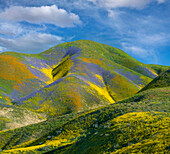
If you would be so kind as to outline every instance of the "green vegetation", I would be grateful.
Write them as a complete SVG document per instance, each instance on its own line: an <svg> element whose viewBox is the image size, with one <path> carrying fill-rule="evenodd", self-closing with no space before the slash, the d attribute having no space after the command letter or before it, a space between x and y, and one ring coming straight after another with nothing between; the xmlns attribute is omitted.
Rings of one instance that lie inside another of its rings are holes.
<svg viewBox="0 0 170 154"><path fill-rule="evenodd" d="M158 75L168 70L169 68L170 70L170 66L159 65L151 64L147 64L145 65L153 69L154 71L155 69L155 71Z"/></svg>
<svg viewBox="0 0 170 154"><path fill-rule="evenodd" d="M150 89L157 88L166 87L170 86L170 69L162 73L157 77L154 79L147 85L139 91L139 92Z"/></svg>
<svg viewBox="0 0 170 154"><path fill-rule="evenodd" d="M63 124L56 125L54 129L42 135L39 139L26 142L24 141L22 145L22 135L17 143L14 139L10 139L9 145L13 145L11 150L2 151L5 153L9 153L13 152L18 153L22 152L37 153L45 152L54 153L76 153L80 151L83 153L123 153L140 152L145 153L156 152L160 153L161 152L168 153L169 141L169 126L170 116L168 112L170 111L169 103L170 99L169 95L170 87L165 88L155 89L145 91L140 93L133 97L106 107L94 110L83 114L78 117L71 120ZM39 130L34 129L35 133ZM2 137L4 138L8 133ZM26 130L29 132L29 129Z"/></svg>
<svg viewBox="0 0 170 154"><path fill-rule="evenodd" d="M86 40L79 40L79 41L64 43L51 48L39 54L21 54L13 52L8 52L0 54L0 88L0 153L15 153L13 154L27 153L92 153L169 153L170 137L170 108L169 104L170 100L170 70L168 66L150 65L146 65L136 60L121 50L104 44Z"/></svg>
<svg viewBox="0 0 170 154"><path fill-rule="evenodd" d="M62 124L77 116L83 113L77 113L75 114L68 114L66 115L53 118L51 118L47 120L37 123L23 127L18 128L14 129L6 130L0 132L0 136L1 140L0 141L0 149L7 149L12 147L13 146L19 145L24 143L38 138L47 133L51 131Z"/></svg>
<svg viewBox="0 0 170 154"><path fill-rule="evenodd" d="M69 55L66 57L62 59L64 60L60 61L62 62L58 64L52 71L52 73L54 81L55 81L67 75L67 74L71 68L72 64L73 64L71 60L69 59Z"/></svg>

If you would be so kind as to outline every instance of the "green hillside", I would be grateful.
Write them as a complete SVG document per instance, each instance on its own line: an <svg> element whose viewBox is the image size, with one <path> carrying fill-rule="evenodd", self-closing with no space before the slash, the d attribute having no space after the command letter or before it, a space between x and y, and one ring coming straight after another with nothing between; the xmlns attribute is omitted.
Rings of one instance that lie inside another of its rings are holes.
<svg viewBox="0 0 170 154"><path fill-rule="evenodd" d="M169 149L170 137L169 131L170 125L170 116L169 114L170 108L169 104L170 100L170 87L165 88L160 88L148 90L140 93L132 97L114 104L98 109L93 110L85 113L81 113L76 117L72 116L71 120L63 124L56 121L49 121L49 123L56 123L56 126L51 131L47 129L46 134L38 135L37 139L31 140L30 134L35 134L39 131L39 127L32 127L39 124L37 124L3 132L0 133L0 138L2 138L1 145L2 153L19 153L23 152L32 153L79 153L81 150L81 153L163 153L168 153ZM46 126L44 122L40 124L43 131ZM65 118L67 119L68 114ZM5 142L9 144L4 144Z"/></svg>
<svg viewBox="0 0 170 154"><path fill-rule="evenodd" d="M168 70L166 70L166 71L162 73L154 79L147 85L138 92L140 92L146 90L155 88L168 87L170 86L170 69Z"/></svg>
<svg viewBox="0 0 170 154"><path fill-rule="evenodd" d="M148 65L148 67L153 69L158 75L168 70L169 68L170 70L170 66L159 65L151 64L146 64L147 67Z"/></svg>

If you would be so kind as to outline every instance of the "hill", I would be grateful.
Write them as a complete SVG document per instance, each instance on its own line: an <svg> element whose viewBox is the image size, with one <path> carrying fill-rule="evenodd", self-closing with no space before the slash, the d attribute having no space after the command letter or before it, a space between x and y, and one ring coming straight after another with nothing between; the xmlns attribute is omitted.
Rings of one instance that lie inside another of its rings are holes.
<svg viewBox="0 0 170 154"><path fill-rule="evenodd" d="M147 67L148 65L148 67L153 69L158 75L168 70L169 68L170 70L170 66L159 65L153 64L146 64Z"/></svg>
<svg viewBox="0 0 170 154"><path fill-rule="evenodd" d="M13 130L2 132L0 132L1 144L0 148L4 150L3 153L19 153L23 152L32 153L79 153L81 150L81 153L150 153L168 153L169 147L169 140L170 136L168 132L170 127L169 123L170 119L169 110L170 112L169 103L170 99L169 95L170 91L170 86L165 88L158 88L145 91L135 95L132 97L108 106L86 112L69 118L72 119L63 123L59 122L53 127L51 131L47 128L44 122L40 124L36 124ZM42 136L37 135L37 139L31 140L31 135L34 135L39 132L40 126L43 131ZM48 124L58 122L56 121L46 122ZM68 115L64 118L68 119ZM10 149L9 151L4 149Z"/></svg>
<svg viewBox="0 0 170 154"><path fill-rule="evenodd" d="M0 153L84 153L169 153L169 141L170 137L169 133L170 109L169 105L170 99L169 70L162 73L167 67L161 66L146 65L136 60L121 50L104 44L86 40L81 40L73 42L63 43L39 54L24 54L12 52L0 53ZM139 93L136 92L143 88Z"/></svg>
<svg viewBox="0 0 170 154"><path fill-rule="evenodd" d="M59 115L75 111L80 111L116 102L125 98L131 96L157 76L156 73L145 65L139 62L121 50L110 46L86 40L79 40L81 41L70 42L58 45L46 51L39 54L22 54L11 52L2 53L0 56L2 60L1 70L3 70L0 76L2 80L1 87L1 104L12 105L11 100L15 105L19 105L38 112L38 113L49 112L49 115L53 115L57 113ZM7 61L11 61L8 64ZM60 110L56 109L60 108Z"/></svg>
<svg viewBox="0 0 170 154"><path fill-rule="evenodd" d="M170 86L170 69L166 70L166 71L162 73L154 79L152 81L139 91L140 92L146 90L155 88L168 87Z"/></svg>

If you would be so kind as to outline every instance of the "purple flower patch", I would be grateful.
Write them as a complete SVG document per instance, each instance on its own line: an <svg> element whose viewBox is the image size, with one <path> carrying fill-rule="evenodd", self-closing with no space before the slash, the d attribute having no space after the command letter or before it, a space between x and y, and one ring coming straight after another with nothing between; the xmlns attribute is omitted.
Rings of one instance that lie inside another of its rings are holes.
<svg viewBox="0 0 170 154"><path fill-rule="evenodd" d="M66 52L63 58L64 58L69 55L70 57L74 55L75 55L81 51L82 50L74 46L68 48L67 47Z"/></svg>
<svg viewBox="0 0 170 154"><path fill-rule="evenodd" d="M133 73L131 72L126 72L126 73L122 71L124 70L120 69L115 69L115 73L116 72L124 76L135 83L136 84L143 84L143 80L141 79L139 75L133 75Z"/></svg>

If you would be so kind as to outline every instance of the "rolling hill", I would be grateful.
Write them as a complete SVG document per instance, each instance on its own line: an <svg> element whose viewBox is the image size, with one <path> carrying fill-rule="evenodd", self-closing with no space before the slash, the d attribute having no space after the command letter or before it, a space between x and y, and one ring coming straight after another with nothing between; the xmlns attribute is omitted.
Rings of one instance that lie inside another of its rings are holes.
<svg viewBox="0 0 170 154"><path fill-rule="evenodd" d="M61 44L39 54L24 54L12 52L5 52L0 54L0 149L0 153L51 153L111 153L169 153L170 137L170 113L169 115L170 108L169 104L170 100L169 70L169 66L151 65L146 65L136 60L121 50L104 44L86 40L80 40L78 41Z"/></svg>
<svg viewBox="0 0 170 154"><path fill-rule="evenodd" d="M4 149L3 153L19 153L23 152L32 153L79 153L81 150L81 153L154 153L162 153L160 152L168 153L169 149L169 141L170 137L169 130L169 126L170 117L169 113L170 109L169 105L170 99L170 87L158 88L144 91L129 98L111 105L83 113L79 113L79 115L69 115L60 118L63 120L56 119L52 121L48 120L45 122L24 127L12 130L4 131L0 132L1 144L1 149ZM51 126L47 128L47 124ZM9 148L11 150L4 150ZM68 121L67 119L72 119ZM40 129L42 133L40 134Z"/></svg>
<svg viewBox="0 0 170 154"><path fill-rule="evenodd" d="M3 125L9 125L2 127L9 129L14 124L19 127L33 122L33 121L37 122L45 120L50 117L55 116L59 116L74 112L79 112L114 103L128 97L133 95L158 75L155 72L144 64L136 60L121 50L104 44L86 40L79 40L79 41L64 43L51 48L50 49L39 54L25 54L13 52L5 52L0 54L0 107L2 111L0 115ZM21 107L22 109L20 115L23 116L14 115ZM22 121L22 118L26 119L30 115L34 115L30 120ZM10 112L12 116L7 117L6 111ZM26 110L30 111L27 113L24 111Z"/></svg>
<svg viewBox="0 0 170 154"><path fill-rule="evenodd" d="M166 70L166 71L162 73L154 79L152 81L139 91L139 92L150 89L156 88L169 87L170 85L170 69Z"/></svg>

